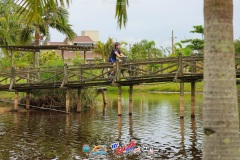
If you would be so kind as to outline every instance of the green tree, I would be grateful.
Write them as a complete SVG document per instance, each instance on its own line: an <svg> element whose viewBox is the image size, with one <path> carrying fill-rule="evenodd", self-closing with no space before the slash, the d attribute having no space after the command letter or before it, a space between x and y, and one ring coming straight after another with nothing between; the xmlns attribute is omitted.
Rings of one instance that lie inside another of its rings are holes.
<svg viewBox="0 0 240 160"><path fill-rule="evenodd" d="M55 13L51 10L45 10L45 11L41 17L41 22L39 22L38 27L36 27L36 23L33 21L26 25L25 26L22 31L21 36L21 41L27 43L29 42L34 35L35 39L35 45L39 45L40 43L40 39L42 39L44 44L46 44L50 39L50 35L49 31L50 27L57 30L62 33L66 35L68 39L72 40L75 36L76 35L68 21L69 17L69 13L68 12L65 8L59 7L56 8L56 13Z"/></svg>
<svg viewBox="0 0 240 160"><path fill-rule="evenodd" d="M154 41L142 40L141 42L137 43L135 43L132 47L130 51L130 57L133 59L144 59L157 58L162 57L162 51L159 49L155 47L155 43Z"/></svg>
<svg viewBox="0 0 240 160"><path fill-rule="evenodd" d="M182 43L178 42L174 44L176 45L173 47L177 48L175 49L176 51L175 55L172 56L175 57L179 55L177 54L181 52L183 55L184 56L190 56L191 55L193 50L192 51L192 47L188 46L184 47L183 48Z"/></svg>
<svg viewBox="0 0 240 160"><path fill-rule="evenodd" d="M238 110L237 93L236 82L235 61L233 37L233 0L224 1L214 0L204 0L204 24L205 28L204 33L204 41L205 45L204 50L204 82L203 105L203 118L204 136L203 155L203 159L208 160L227 160L225 159L238 160L240 157L239 130L239 119ZM125 3L124 7L116 5L116 10L118 23L121 27L122 23L126 23L127 13L126 9L128 0L117 0Z"/></svg>
<svg viewBox="0 0 240 160"><path fill-rule="evenodd" d="M26 17L27 25L22 35L23 40L27 41L30 36L30 35L34 34L35 43L33 44L38 45L40 45L40 40L44 35L48 41L49 37L49 26L58 30L63 33L67 35L67 38L71 40L74 38L75 34L68 23L68 12L63 8L64 6L69 4L69 0L17 0L17 2L16 2L21 8L19 11L20 15L24 15ZM35 52L35 63L34 67L38 67L39 65L39 52Z"/></svg>
<svg viewBox="0 0 240 160"><path fill-rule="evenodd" d="M6 46L13 45L19 43L19 39L21 31L21 22L22 16L19 17L19 16L15 14L15 12L18 8L18 7L13 1L9 0L10 1L5 0L0 2L0 45ZM10 57L10 56L6 49L5 51L3 48L3 52L6 57Z"/></svg>
<svg viewBox="0 0 240 160"><path fill-rule="evenodd" d="M236 39L234 42L235 54L240 54L240 39Z"/></svg>
<svg viewBox="0 0 240 160"><path fill-rule="evenodd" d="M42 18L43 13L47 10L51 10L56 13L57 7L62 7L69 6L69 0L17 0L16 3L20 5L18 6L21 6L21 10L19 10L20 15L21 14L24 14L27 19L27 22L30 23L33 21L36 22L36 25L40 24L40 22Z"/></svg>
<svg viewBox="0 0 240 160"><path fill-rule="evenodd" d="M101 55L104 61L104 62L108 61L109 56L111 52L114 47L114 42L113 38L111 38L109 37L106 43L104 43L100 41L97 42L95 48L93 49L93 53Z"/></svg>
<svg viewBox="0 0 240 160"><path fill-rule="evenodd" d="M104 62L108 61L108 59L114 47L114 42L113 38L111 38L109 37L106 43L104 43L100 41L97 42L95 48L93 49L93 53L101 55L104 61ZM126 47L127 43L123 41L120 41L120 45L121 45L120 51L124 53L125 54L127 54L127 50Z"/></svg>
<svg viewBox="0 0 240 160"><path fill-rule="evenodd" d="M192 27L195 29L189 32L192 33L198 33L202 35L202 39L203 41L204 33L204 27L201 25L197 25Z"/></svg>
<svg viewBox="0 0 240 160"><path fill-rule="evenodd" d="M64 63L63 62L60 56L60 55L57 54L56 51L46 51L40 54L40 65L43 66L63 66Z"/></svg>
<svg viewBox="0 0 240 160"><path fill-rule="evenodd" d="M202 35L202 39L197 38L193 39L190 39L182 40L181 43L186 44L187 44L185 48L188 50L190 49L193 51L191 52L197 51L201 53L203 53L204 45L204 38L203 40L204 34L204 29L202 25L196 25L198 26L193 26L194 30L190 31L190 33L197 33Z"/></svg>

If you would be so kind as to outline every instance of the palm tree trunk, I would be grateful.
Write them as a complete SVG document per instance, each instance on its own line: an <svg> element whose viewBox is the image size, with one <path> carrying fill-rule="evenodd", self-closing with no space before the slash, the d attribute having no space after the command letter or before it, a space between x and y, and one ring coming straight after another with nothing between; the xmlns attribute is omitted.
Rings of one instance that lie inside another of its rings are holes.
<svg viewBox="0 0 240 160"><path fill-rule="evenodd" d="M234 160L240 159L239 130L238 105L237 98L236 78L234 57L233 32L233 0L204 0L204 25L205 29L204 34L205 39L204 54L204 83L203 106L203 116L204 134L203 157L204 160L221 160L225 159Z"/></svg>
<svg viewBox="0 0 240 160"><path fill-rule="evenodd" d="M40 45L40 34L39 27L40 26L36 25L35 30L35 45L38 45L36 46ZM39 66L39 52L34 52L34 68L38 68Z"/></svg>

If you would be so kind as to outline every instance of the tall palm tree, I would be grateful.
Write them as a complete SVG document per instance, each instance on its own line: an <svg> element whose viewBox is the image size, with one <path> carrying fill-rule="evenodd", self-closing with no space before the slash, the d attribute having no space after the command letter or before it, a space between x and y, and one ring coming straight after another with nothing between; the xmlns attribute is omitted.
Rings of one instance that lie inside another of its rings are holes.
<svg viewBox="0 0 240 160"><path fill-rule="evenodd" d="M65 7L63 6L69 5L69 0L17 0L16 3L22 8L18 10L20 14L25 16L27 20L27 24L34 24L35 26L35 32L34 30L35 36L35 45L39 45L39 41L41 37L40 32L43 31L47 31L43 26L46 21L46 19L53 20L53 21L50 26L53 27L54 25L58 28L62 28L61 31L65 31L62 33L66 33L66 31L62 30L65 27L59 26L57 27L55 19L51 19L54 17L60 18L57 20L62 20L61 18L67 19L65 18L68 17L67 11L65 11L59 7ZM69 32L66 35L67 35L69 39L73 39L74 35ZM64 15L65 17L60 16L57 14L62 13L61 15ZM70 27L70 25L68 25L68 31L69 31ZM67 24L65 23L61 23L65 25ZM65 21L63 22L69 22L67 21L63 20Z"/></svg>
<svg viewBox="0 0 240 160"><path fill-rule="evenodd" d="M28 27L31 23L35 25L34 33L35 41L35 45L40 45L41 31L44 31L44 33L48 33L48 28L47 30L44 26L44 22L46 22L46 19L52 20L51 27L56 26L54 27L61 28L60 32L61 31L64 31L64 33L66 33L61 25L57 25L56 20L55 22L54 17L58 17L60 21L58 22L63 22L65 23L61 23L66 25L66 21L62 21L62 17L58 15L59 7L64 7L65 5L69 5L69 0L17 0L16 4L17 2L21 7L20 11L19 9L20 15L25 15L25 16L27 20ZM74 38L73 31L69 31L71 30L70 25L67 26L69 32L67 32L67 38L71 40ZM35 67L39 67L39 53L35 53ZM29 32L25 32L26 34ZM47 11L48 13L45 12Z"/></svg>
<svg viewBox="0 0 240 160"><path fill-rule="evenodd" d="M105 55L104 45L105 45L103 42L99 41L97 41L95 46L93 50L93 53L101 55L104 61L105 62L107 58Z"/></svg>
<svg viewBox="0 0 240 160"><path fill-rule="evenodd" d="M234 47L233 40L233 1L231 0L224 1L214 0L204 0L204 25L205 29L204 33L205 37L204 58L204 83L203 106L203 114L204 136L203 159L219 160L224 159L240 159L239 134L239 128L238 107L236 83Z"/></svg>
<svg viewBox="0 0 240 160"><path fill-rule="evenodd" d="M204 41L204 82L203 105L203 114L204 136L203 159L208 160L223 160L227 159L235 160L240 159L239 130L239 120L237 96L235 66L234 56L233 33L233 0L226 0L222 1L218 0L204 0L204 26L205 28L204 33L205 37ZM116 5L116 14L119 25L125 24L127 16L126 9L127 5L124 7ZM128 0L119 0L118 1L124 2Z"/></svg>
<svg viewBox="0 0 240 160"><path fill-rule="evenodd" d="M147 55L149 59L152 58L152 54L153 50L155 47L155 42L153 41L143 40L140 42L144 48L144 50L145 50Z"/></svg>
<svg viewBox="0 0 240 160"><path fill-rule="evenodd" d="M45 39L42 40L45 42L45 43L50 40L50 36L49 29L50 27L57 30L62 33L66 35L69 39L73 39L74 38L76 34L71 27L68 20L69 16L69 14L67 10L61 7L57 7L56 9L56 13L55 13L51 10L47 10L43 13L41 21L38 26L38 29L33 21L30 24L26 25L22 32L21 37L21 41L26 42L30 39L31 39L32 34L34 34L35 40L35 45L39 45L40 41L40 37Z"/></svg>
<svg viewBox="0 0 240 160"><path fill-rule="evenodd" d="M14 13L17 9L17 5L14 4L13 1L10 0L0 1L0 45L7 46L19 43L19 39L21 30L21 22L22 16L19 17L19 16ZM10 56L6 50L4 53L6 57Z"/></svg>
<svg viewBox="0 0 240 160"><path fill-rule="evenodd" d="M29 23L33 21L38 25L42 17L41 17L45 11L46 10L53 10L55 13L57 9L57 7L63 7L68 6L70 1L68 0L16 0L16 3L20 5L18 6L21 6L20 13L24 14L26 17Z"/></svg>
<svg viewBox="0 0 240 160"><path fill-rule="evenodd" d="M106 43L104 43L100 41L99 40L96 44L96 46L93 50L93 53L101 55L105 63L107 61L110 55L112 50L114 47L114 42L113 38L111 38L109 37Z"/></svg>

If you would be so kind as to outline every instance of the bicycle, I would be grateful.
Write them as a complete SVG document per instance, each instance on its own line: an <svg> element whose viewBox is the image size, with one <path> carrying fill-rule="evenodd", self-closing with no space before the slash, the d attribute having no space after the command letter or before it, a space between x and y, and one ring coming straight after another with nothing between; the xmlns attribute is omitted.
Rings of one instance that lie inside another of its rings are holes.
<svg viewBox="0 0 240 160"><path fill-rule="evenodd" d="M134 70L138 69L137 68L135 65L131 64L127 65L123 68L127 68L125 69L121 69L121 71L120 71L122 75L122 77L125 77L125 73L128 73L129 76L136 76L137 74ZM110 68L106 67L105 66L102 70L102 78L113 78L115 75L115 70L113 73L112 70ZM127 57L123 57L122 61L121 62L122 64L126 64L128 61L127 62ZM129 78L126 79L129 80Z"/></svg>

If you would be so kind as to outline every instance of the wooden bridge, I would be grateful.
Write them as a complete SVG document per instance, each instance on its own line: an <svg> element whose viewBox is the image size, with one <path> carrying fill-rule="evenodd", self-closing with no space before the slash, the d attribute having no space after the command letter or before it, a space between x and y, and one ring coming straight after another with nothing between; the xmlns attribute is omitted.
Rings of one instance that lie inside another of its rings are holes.
<svg viewBox="0 0 240 160"><path fill-rule="evenodd" d="M16 68L12 67L11 69L1 71L0 76L0 91L16 91L23 92L38 89L44 89L65 88L74 89L92 86L105 86L112 85L129 86L143 83L164 82L188 82L201 81L203 78L203 56L196 56L184 57L180 56L176 58L164 58L136 61L127 61L123 63L117 60L116 64L110 63L85 64L77 65L68 65L44 68ZM110 73L114 73L114 76L109 76Z"/></svg>
<svg viewBox="0 0 240 160"><path fill-rule="evenodd" d="M121 108L121 86L130 86L129 103L129 114L132 115L132 92L133 86L143 83L168 82L180 82L180 117L183 118L184 114L184 82L191 82L192 106L192 117L195 117L195 82L201 81L203 78L203 56L200 54L184 57L180 53L178 57L161 58L135 61L129 60L122 62L119 59L115 64L111 63L96 63L92 64L70 65L58 66L45 68L43 67L37 68L35 64L33 68L15 68L12 64L12 68L6 70L2 70L0 74L0 91L15 91L16 95L15 102L15 108L17 108L18 92L27 92L27 97L26 107L29 108L29 94L32 90L41 89L53 89L58 88L67 90L66 95L66 111L70 113L69 90L76 89L81 92L82 88L94 86L118 86L118 100L119 98L118 107L118 115L122 115ZM88 50L93 48L74 46L69 47L59 46L52 47L48 46L43 49L59 49L63 51L62 54L64 61L64 49L73 50ZM36 52L40 50L39 46L33 47L10 47L7 49L11 50L29 51ZM240 69L238 69L239 61L240 57L236 57L236 68L237 78L240 78ZM79 103L77 111L81 112L81 106ZM113 76L109 76L111 72L115 74ZM80 97L78 97L78 101L80 102Z"/></svg>

